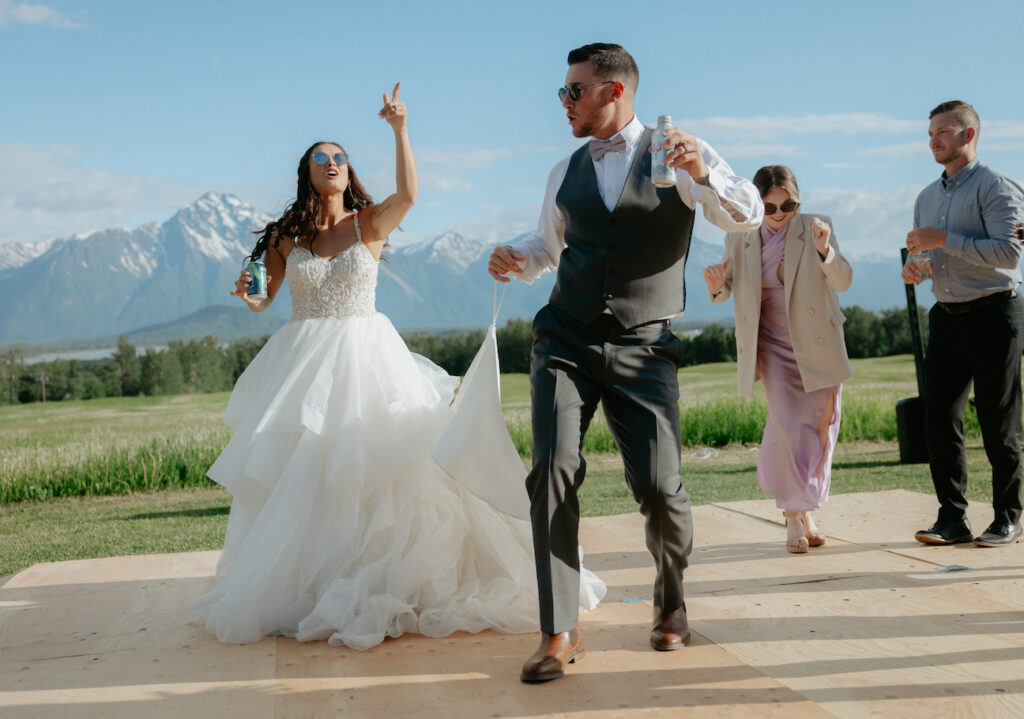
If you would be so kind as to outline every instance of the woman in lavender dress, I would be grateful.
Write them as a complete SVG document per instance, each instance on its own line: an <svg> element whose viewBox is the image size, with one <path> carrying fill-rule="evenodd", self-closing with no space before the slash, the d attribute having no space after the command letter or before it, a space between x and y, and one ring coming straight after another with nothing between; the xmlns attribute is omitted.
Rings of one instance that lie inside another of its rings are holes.
<svg viewBox="0 0 1024 719"><path fill-rule="evenodd" d="M755 380L763 380L767 403L767 420L758 459L758 476L762 489L775 494L777 506L783 510L787 526L787 551L804 554L809 546L822 546L826 541L810 514L828 500L832 458L840 424L842 383L853 375L846 349L837 291L849 289L853 270L838 249L829 217L799 213L799 190L793 172L783 165L761 167L752 179L765 204L765 220L757 231L726 234L723 263L703 269L712 301L719 304L732 295L734 300L739 393L751 397Z"/></svg>

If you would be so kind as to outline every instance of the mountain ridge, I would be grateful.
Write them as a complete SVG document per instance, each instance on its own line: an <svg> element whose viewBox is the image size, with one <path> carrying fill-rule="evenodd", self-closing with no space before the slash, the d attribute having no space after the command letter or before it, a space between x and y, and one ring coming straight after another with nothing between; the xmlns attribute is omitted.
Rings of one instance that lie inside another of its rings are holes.
<svg viewBox="0 0 1024 719"><path fill-rule="evenodd" d="M0 342L54 342L118 336L182 322L201 331L194 315L207 308L238 302L228 295L258 232L272 219L233 195L208 192L163 222L151 222L132 229L106 229L15 247L0 243L0 294L6 311L0 317ZM378 277L377 306L401 332L486 326L490 322L495 284L485 270L492 246L450 231L416 243L388 246ZM897 254L891 262L878 258L851 262L854 266L854 288L839 297L843 306L858 304L872 311L904 304ZM720 261L721 248L694 237L685 274L687 293L686 322L732 321L731 304L714 305L708 300L700 270L705 265ZM530 284L514 282L505 294L499 323L509 318L531 318L548 298L556 273L547 273ZM290 297L285 284L267 315L278 325L290 316ZM500 243L509 244L524 238L522 234ZM242 315L235 314L235 322L243 325Z"/></svg>

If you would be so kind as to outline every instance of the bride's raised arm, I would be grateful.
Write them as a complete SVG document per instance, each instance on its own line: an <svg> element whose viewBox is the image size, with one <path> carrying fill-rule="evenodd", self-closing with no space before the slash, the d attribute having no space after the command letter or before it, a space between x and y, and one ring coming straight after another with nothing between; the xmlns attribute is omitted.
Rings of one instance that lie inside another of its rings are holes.
<svg viewBox="0 0 1024 719"><path fill-rule="evenodd" d="M398 99L400 83L396 83L390 99L387 93L383 93L384 105L378 114L390 124L394 131L396 144L396 192L379 203L373 206L373 216L377 239L383 242L399 224L416 201L418 192L418 184L416 168L407 130L407 112L404 103Z"/></svg>

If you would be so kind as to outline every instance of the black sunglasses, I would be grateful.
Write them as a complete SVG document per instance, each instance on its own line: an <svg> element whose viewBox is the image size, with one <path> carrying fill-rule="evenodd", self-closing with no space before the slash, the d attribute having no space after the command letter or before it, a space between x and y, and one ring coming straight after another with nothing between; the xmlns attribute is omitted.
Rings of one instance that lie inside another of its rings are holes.
<svg viewBox="0 0 1024 719"><path fill-rule="evenodd" d="M799 206L799 202L788 200L777 206L771 203L764 203L765 215L774 215L779 209L784 213L791 213Z"/></svg>
<svg viewBox="0 0 1024 719"><path fill-rule="evenodd" d="M571 83L566 86L559 88L557 92L560 101L564 102L567 97L574 102L578 101L582 94L582 90L587 88L601 85L612 84L617 81L604 81L587 84Z"/></svg>
<svg viewBox="0 0 1024 719"><path fill-rule="evenodd" d="M321 151L313 152L312 158L315 163L319 165L326 165L332 158L338 166L347 164L347 155L343 152L337 152L330 155L328 153Z"/></svg>

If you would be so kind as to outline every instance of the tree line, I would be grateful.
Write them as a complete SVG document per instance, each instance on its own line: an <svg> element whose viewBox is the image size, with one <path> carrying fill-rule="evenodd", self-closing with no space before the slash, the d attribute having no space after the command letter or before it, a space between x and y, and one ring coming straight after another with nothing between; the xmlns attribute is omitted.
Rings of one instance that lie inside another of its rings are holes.
<svg viewBox="0 0 1024 719"><path fill-rule="evenodd" d="M211 336L187 342L171 340L165 349L144 348L141 352L123 335L110 358L95 361L61 360L26 364L23 349L17 344L0 357L0 405L124 396L202 393L229 390L270 336L244 339L224 345ZM856 306L842 310L847 317L844 328L850 358L861 358L913 353L913 342L908 312L895 308L877 314ZM464 375L484 338L483 329L442 333L414 333L403 336L410 350L429 358L452 375ZM696 334L680 335L684 348L684 366L736 360L736 349L732 328L714 322ZM496 331L501 370L507 373L528 373L533 332L529 320L512 319ZM921 332L927 333L926 310L919 308Z"/></svg>
<svg viewBox="0 0 1024 719"><path fill-rule="evenodd" d="M23 349L17 344L0 357L0 404L11 404L140 395L168 395L215 392L229 389L270 336L259 339L246 338L223 346L212 336L187 342L171 340L165 349L145 348L141 353L125 336L121 336L112 357L96 361L62 360L25 364Z"/></svg>
<svg viewBox="0 0 1024 719"><path fill-rule="evenodd" d="M877 313L855 306L842 309L846 319L844 326L846 344L850 358L867 358L914 353L913 337L909 315L905 309L894 308ZM418 333L404 336L406 343L412 351L427 357L453 375L464 374L483 340L484 330L444 333ZM683 345L684 366L736 360L736 346L732 327L713 322L698 333L679 335ZM497 330L497 343L502 373L529 373L530 350L532 343L531 322L516 318ZM918 306L918 321L923 340L927 339L927 310Z"/></svg>

